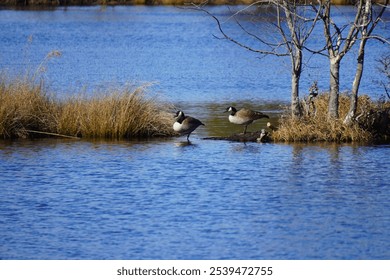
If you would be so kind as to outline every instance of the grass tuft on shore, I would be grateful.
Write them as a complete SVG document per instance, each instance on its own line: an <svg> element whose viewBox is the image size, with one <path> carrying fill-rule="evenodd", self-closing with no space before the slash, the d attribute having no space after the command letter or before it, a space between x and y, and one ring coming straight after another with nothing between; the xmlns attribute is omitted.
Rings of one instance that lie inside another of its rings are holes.
<svg viewBox="0 0 390 280"><path fill-rule="evenodd" d="M30 83L29 79L24 77L18 78L10 81L3 76L0 79L0 137L5 139L12 138L25 138L29 135L28 130L52 131L55 130L55 119L53 114L55 105L40 85Z"/></svg>
<svg viewBox="0 0 390 280"><path fill-rule="evenodd" d="M64 100L58 100L53 95L49 95L41 84L38 85L28 78L18 78L10 80L1 75L0 80L0 138L7 139L35 137L53 134L76 137L117 139L161 136L161 137L174 135L172 128L172 114L168 111L172 110L172 106L159 100L156 95L147 92L147 86L142 86L134 89L130 88L117 88L97 93L90 97L86 97L82 94L75 95Z"/></svg>
<svg viewBox="0 0 390 280"><path fill-rule="evenodd" d="M328 117L328 108L329 94L321 94L316 97L314 103L316 110L309 115L307 114L303 117L298 119L294 118L288 113L280 119L280 123L278 128L272 135L273 140L277 142L350 142L365 143L389 141L390 123L389 125L390 101L383 101L373 102L366 94L359 97L356 121L348 125L343 123L344 119L348 112L350 101L348 94L341 94L339 100L339 114L340 118L336 120L330 120Z"/></svg>

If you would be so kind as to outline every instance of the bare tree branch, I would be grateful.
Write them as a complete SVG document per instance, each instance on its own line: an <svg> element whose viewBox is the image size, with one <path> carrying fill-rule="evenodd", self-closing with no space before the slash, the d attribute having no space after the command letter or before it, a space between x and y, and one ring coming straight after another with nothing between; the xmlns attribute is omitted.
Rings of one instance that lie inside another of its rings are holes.
<svg viewBox="0 0 390 280"><path fill-rule="evenodd" d="M274 48L275 49L276 49L286 44L282 43L277 44L269 42L268 42L256 35L251 32L249 32L234 16L234 19L237 25L249 36L257 40L263 44Z"/></svg>
<svg viewBox="0 0 390 280"><path fill-rule="evenodd" d="M289 52L278 52L277 53L276 48L280 46L276 45L272 50L259 49L256 49L233 38L226 33L222 26L222 24L218 17L217 17L211 13L207 10L200 6L193 4L196 10L202 11L215 20L216 23L219 30L223 37L222 38L232 42L237 45L252 52L258 53L266 55L285 56L289 56ZM270 45L265 42L264 43L268 46L272 47L272 44Z"/></svg>

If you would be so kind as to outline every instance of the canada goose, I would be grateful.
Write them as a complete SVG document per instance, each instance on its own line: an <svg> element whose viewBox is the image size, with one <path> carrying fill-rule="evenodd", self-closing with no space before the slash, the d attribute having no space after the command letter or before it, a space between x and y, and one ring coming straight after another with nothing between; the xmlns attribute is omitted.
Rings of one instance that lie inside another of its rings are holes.
<svg viewBox="0 0 390 280"><path fill-rule="evenodd" d="M244 133L245 135L247 128L247 126L253 122L255 120L263 118L268 118L270 117L260 112L251 110L249 109L243 108L237 111L234 107L231 106L227 108L225 112L230 112L229 119L230 122L236 124L243 125L245 126L243 134Z"/></svg>
<svg viewBox="0 0 390 280"><path fill-rule="evenodd" d="M176 121L173 125L173 130L183 135L187 134L187 141L189 141L189 137L192 132L200 125L204 125L202 122L195 118L189 116L185 116L183 111L178 110L175 115Z"/></svg>

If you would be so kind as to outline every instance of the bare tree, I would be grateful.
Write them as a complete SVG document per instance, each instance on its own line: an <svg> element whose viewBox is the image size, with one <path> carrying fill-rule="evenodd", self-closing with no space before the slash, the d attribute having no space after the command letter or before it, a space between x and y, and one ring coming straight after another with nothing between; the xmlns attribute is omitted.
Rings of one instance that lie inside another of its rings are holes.
<svg viewBox="0 0 390 280"><path fill-rule="evenodd" d="M299 117L302 115L299 97L299 87L302 70L303 60L303 51L308 40L314 29L314 28L322 13L322 5L313 13L311 9L306 11L306 6L297 4L300 3L295 0L291 1L287 0L261 0L249 6L260 5L269 5L275 8L276 14L276 21L271 25L276 29L279 39L277 42L270 42L267 38L258 35L250 31L240 23L236 16L242 12L240 11L232 15L237 24L248 36L257 40L260 44L261 48L255 48L234 38L227 33L219 18L212 14L201 6L196 6L196 8L206 13L213 18L216 22L223 39L226 39L250 51L266 55L285 56L289 56L291 61L291 112L293 117ZM309 13L309 17L305 16Z"/></svg>
<svg viewBox="0 0 390 280"><path fill-rule="evenodd" d="M361 18L363 4L362 0L359 1L356 14L353 22L344 26L340 27L333 21L331 13L331 6L332 8L331 0L323 0L325 1L318 0L323 9L320 15L323 23L325 40L325 45L328 55L330 66L330 96L328 108L328 116L331 118L339 118L339 95L340 73L340 65L341 61L357 40L359 29L359 22ZM344 30L349 26L348 34L345 37ZM313 7L317 12L318 10L314 5Z"/></svg>
<svg viewBox="0 0 390 280"><path fill-rule="evenodd" d="M375 18L373 9L372 0L358 0L362 3L357 7L362 7L361 16L359 24L357 27L360 33L360 41L357 59L357 64L355 76L352 87L350 106L349 111L344 120L344 124L350 124L354 119L356 115L357 108L358 102L358 93L361 80L363 74L365 54L365 50L366 44L369 39L374 38L380 40L385 43L390 43L386 39L378 36L372 36L373 31L381 19L383 14L385 11L389 0L386 0L384 4Z"/></svg>

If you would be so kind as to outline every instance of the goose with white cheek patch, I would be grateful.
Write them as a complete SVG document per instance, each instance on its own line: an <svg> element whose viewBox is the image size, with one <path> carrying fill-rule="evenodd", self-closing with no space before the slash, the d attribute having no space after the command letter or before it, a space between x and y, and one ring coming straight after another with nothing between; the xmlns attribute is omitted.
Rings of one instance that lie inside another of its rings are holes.
<svg viewBox="0 0 390 280"><path fill-rule="evenodd" d="M178 132L182 135L187 135L187 140L189 143L189 137L192 132L201 125L205 126L204 125L201 121L197 119L190 116L185 116L183 111L178 110L180 111L177 111L175 116L176 120L173 126L174 131Z"/></svg>
<svg viewBox="0 0 390 280"><path fill-rule="evenodd" d="M227 108L225 112L230 112L229 117L229 121L234 124L244 125L245 126L243 134L244 133L245 135L247 128L247 126L257 119L265 118L269 118L269 116L262 113L263 112L254 111L250 109L244 108L238 110L234 107L231 106Z"/></svg>

